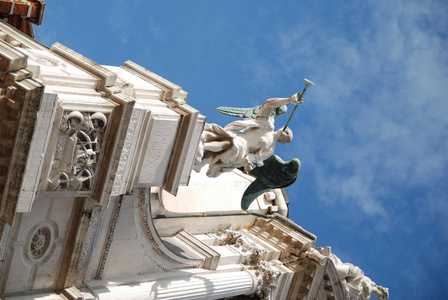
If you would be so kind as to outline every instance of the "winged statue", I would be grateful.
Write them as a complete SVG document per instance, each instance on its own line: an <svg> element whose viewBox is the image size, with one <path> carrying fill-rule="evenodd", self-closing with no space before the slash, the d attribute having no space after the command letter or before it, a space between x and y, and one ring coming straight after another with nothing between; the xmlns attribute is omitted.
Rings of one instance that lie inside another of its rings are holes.
<svg viewBox="0 0 448 300"><path fill-rule="evenodd" d="M244 172L252 175L258 178L246 189L241 204L243 210L247 210L254 199L270 189L286 187L294 183L297 178L300 167L300 162L297 158L285 163L280 157L276 156L274 152L277 142L281 144L290 143L293 137L292 131L288 126L292 116L299 104L303 103L303 96L308 86L314 84L305 78L305 87L301 93L297 93L288 98L271 98L266 100L263 105L250 108L218 107L217 111L222 114L230 116L242 118L242 120L231 122L225 127L215 124L205 124L193 169L199 173L203 166L208 165L207 177L216 177L225 172L229 172L236 168L240 169ZM287 111L286 104L291 104L295 106L285 126L275 131L274 123L276 118Z"/></svg>

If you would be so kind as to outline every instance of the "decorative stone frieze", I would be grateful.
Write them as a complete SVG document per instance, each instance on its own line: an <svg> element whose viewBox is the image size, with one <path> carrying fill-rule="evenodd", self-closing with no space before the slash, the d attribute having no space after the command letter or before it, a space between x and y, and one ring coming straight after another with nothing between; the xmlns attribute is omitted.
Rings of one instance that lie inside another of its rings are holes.
<svg viewBox="0 0 448 300"><path fill-rule="evenodd" d="M125 194L132 189L132 185L135 179L132 171L135 170L139 153L139 140L142 127L141 125L145 117L145 110L138 107L135 107L132 113L126 134L125 140L123 144L121 156L118 164L111 195L116 196Z"/></svg>
<svg viewBox="0 0 448 300"><path fill-rule="evenodd" d="M90 213L88 225L85 235L81 240L82 244L76 266L70 275L73 277L72 282L78 285L82 284L83 279L85 271L87 267L96 235L98 228L100 224L101 218L102 207L98 205L94 205Z"/></svg>
<svg viewBox="0 0 448 300"><path fill-rule="evenodd" d="M292 255L298 257L301 253L314 245L316 237L288 219L277 214L276 213L274 218L267 219L261 218L257 218L254 225L249 230L249 232L255 235L276 248L281 251L280 260L287 259Z"/></svg>
<svg viewBox="0 0 448 300"><path fill-rule="evenodd" d="M121 197L116 200L116 201L114 206L107 233L103 248L101 255L100 262L96 272L95 279L102 279L103 277L104 271L106 264L112 241L113 241L113 237L116 225L120 211L122 201L122 197Z"/></svg>

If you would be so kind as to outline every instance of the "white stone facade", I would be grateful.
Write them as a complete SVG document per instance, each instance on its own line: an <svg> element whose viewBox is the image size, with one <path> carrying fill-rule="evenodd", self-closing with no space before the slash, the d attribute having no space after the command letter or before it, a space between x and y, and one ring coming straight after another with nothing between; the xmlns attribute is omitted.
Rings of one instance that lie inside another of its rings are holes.
<svg viewBox="0 0 448 300"><path fill-rule="evenodd" d="M102 66L57 43L49 49L4 23L0 23L0 227L1 235L0 258L0 295L2 299L218 299L248 295L263 299L368 299L370 293L359 294L354 298L349 280L338 275L338 261L324 251L313 252L316 237L287 219L287 198L283 190L274 190L259 197L245 213L239 207L242 194L253 178L236 170L213 179L191 172L199 140L206 118L186 103L188 94L178 86L128 60L120 67Z"/></svg>

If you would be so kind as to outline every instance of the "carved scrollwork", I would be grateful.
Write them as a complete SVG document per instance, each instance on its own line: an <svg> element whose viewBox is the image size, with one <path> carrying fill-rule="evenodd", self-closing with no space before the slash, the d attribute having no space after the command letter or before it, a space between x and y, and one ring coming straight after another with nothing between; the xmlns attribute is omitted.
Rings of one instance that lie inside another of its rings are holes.
<svg viewBox="0 0 448 300"><path fill-rule="evenodd" d="M73 112L65 112L59 132L55 153L53 159L52 166L47 184L47 191L65 190L78 191L91 191L93 188L93 184L99 156L101 152L101 145L103 136L107 122L107 117L103 113L97 112L93 113L89 112L71 111Z"/></svg>
<svg viewBox="0 0 448 300"><path fill-rule="evenodd" d="M57 60L44 55L37 55L37 54L33 56L33 60L34 60L40 64L51 67L56 67L60 65L60 62Z"/></svg>

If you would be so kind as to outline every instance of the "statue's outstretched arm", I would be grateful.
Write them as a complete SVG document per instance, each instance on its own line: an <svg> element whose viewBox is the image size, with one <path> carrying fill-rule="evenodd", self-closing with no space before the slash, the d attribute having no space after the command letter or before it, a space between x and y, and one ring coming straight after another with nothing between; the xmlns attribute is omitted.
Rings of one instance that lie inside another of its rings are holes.
<svg viewBox="0 0 448 300"><path fill-rule="evenodd" d="M256 118L269 118L271 113L274 109L283 105L290 104L299 104L302 102L299 102L300 97L300 93L297 93L290 97L284 98L271 98L266 100L259 110Z"/></svg>

